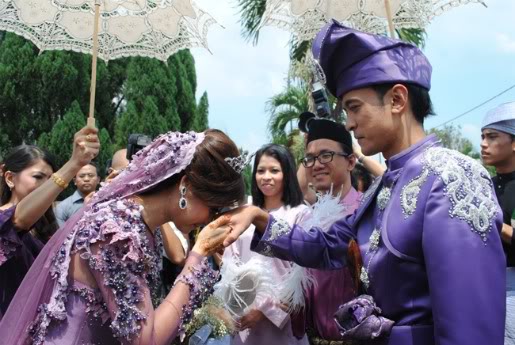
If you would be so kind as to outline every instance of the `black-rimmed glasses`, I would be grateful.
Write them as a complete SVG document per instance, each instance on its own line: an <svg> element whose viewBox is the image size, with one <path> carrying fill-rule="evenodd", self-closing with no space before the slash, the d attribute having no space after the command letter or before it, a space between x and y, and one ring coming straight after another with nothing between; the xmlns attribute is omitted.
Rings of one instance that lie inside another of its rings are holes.
<svg viewBox="0 0 515 345"><path fill-rule="evenodd" d="M328 152L323 152L316 156L307 156L302 159L302 163L304 167L309 168L313 166L314 166L316 160L317 160L322 164L326 164L332 161L334 157L334 155L336 155L344 157L348 157L350 155L349 154L338 152L330 151L326 151Z"/></svg>

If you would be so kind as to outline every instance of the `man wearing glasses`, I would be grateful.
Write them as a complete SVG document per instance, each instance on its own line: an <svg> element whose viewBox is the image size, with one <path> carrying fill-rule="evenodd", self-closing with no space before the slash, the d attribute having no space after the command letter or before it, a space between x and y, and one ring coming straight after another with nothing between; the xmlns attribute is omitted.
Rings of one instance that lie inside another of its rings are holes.
<svg viewBox="0 0 515 345"><path fill-rule="evenodd" d="M352 140L350 134L343 125L327 119L310 119L308 128L303 128L307 133L305 156L302 162L306 175L312 183L318 195L330 193L340 200L340 206L335 210L334 219L340 218L353 213L358 206L361 194L354 189L351 184L351 173L356 163L356 158L352 150ZM300 336L303 332L307 333L311 345L331 344L336 345L355 344L348 341L344 341L334 320L334 314L340 306L355 297L354 285L349 268L345 267L335 270L325 270L307 269L316 282L305 291L306 301L306 307L303 314L294 317L294 327L295 335ZM317 212L317 208L315 203L313 212Z"/></svg>

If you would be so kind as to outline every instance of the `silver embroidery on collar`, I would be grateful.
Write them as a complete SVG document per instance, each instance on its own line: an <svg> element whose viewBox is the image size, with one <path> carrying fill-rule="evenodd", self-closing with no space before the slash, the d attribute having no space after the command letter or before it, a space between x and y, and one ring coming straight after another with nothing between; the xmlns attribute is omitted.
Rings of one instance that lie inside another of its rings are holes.
<svg viewBox="0 0 515 345"><path fill-rule="evenodd" d="M404 214L404 218L406 219L416 211L418 197L420 193L421 187L426 181L429 174L429 172L427 169L423 169L422 173L418 176L412 179L402 188L401 197L401 202L402 210Z"/></svg>
<svg viewBox="0 0 515 345"><path fill-rule="evenodd" d="M425 174L435 174L441 179L445 186L444 191L451 204L449 214L451 218L456 217L468 223L473 231L479 235L485 242L492 227L492 224L497 212L497 207L492 194L491 181L487 172L481 165L471 158L452 150L439 147L433 147L426 150L423 157L423 170L421 174L418 178L422 179ZM403 205L403 209L413 213L416 206L416 199L413 205L413 196L408 200L412 203Z"/></svg>
<svg viewBox="0 0 515 345"><path fill-rule="evenodd" d="M379 193L377 197L377 204L378 208L382 211L386 209L386 205L387 206L391 196L391 188L387 187L383 187Z"/></svg>

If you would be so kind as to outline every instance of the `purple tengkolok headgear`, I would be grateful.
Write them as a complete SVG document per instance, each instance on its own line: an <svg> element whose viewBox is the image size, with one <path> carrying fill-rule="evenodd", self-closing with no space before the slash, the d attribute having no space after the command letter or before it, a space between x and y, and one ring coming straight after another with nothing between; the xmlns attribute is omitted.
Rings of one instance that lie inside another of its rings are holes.
<svg viewBox="0 0 515 345"><path fill-rule="evenodd" d="M312 50L314 58L318 61L326 76L326 86L333 95L339 98L349 91L374 85L389 83L408 83L417 85L429 90L432 68L428 60L418 48L411 44L383 36L371 34L349 28L332 19L318 34L313 43Z"/></svg>

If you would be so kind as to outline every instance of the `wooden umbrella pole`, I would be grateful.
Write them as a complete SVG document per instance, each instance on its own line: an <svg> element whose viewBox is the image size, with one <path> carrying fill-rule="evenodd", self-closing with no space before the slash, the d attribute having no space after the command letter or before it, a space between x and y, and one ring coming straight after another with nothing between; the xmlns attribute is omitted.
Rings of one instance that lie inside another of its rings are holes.
<svg viewBox="0 0 515 345"><path fill-rule="evenodd" d="M388 23L390 34L391 38L395 38L395 30L393 22L393 18L391 10L390 0L385 0L385 6Z"/></svg>
<svg viewBox="0 0 515 345"><path fill-rule="evenodd" d="M93 53L92 62L91 81L90 98L90 102L89 113L87 123L88 126L95 127L94 111L95 105L96 87L97 67L98 45L99 26L100 10L100 0L96 0L95 3L94 33L93 34Z"/></svg>

